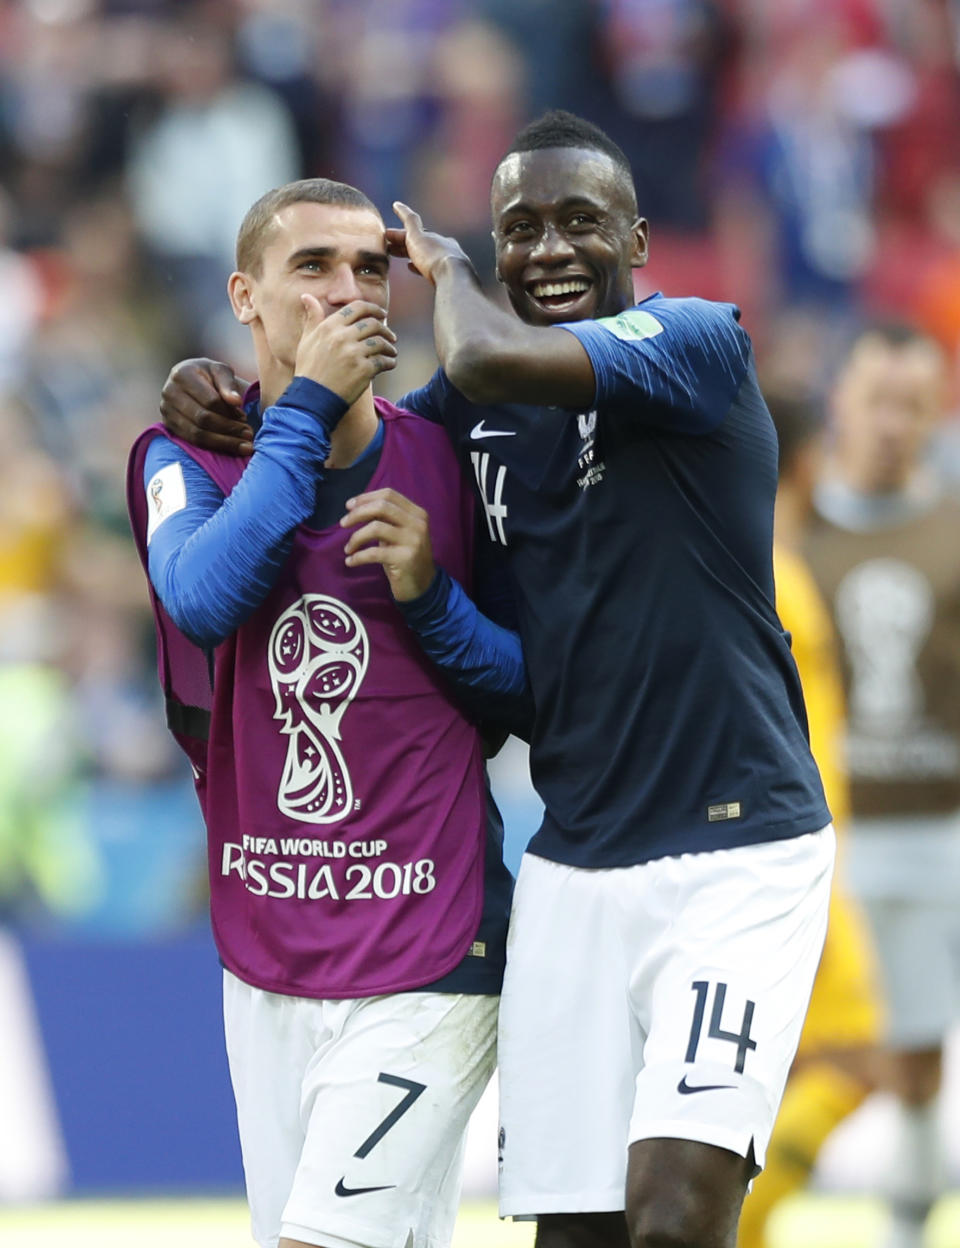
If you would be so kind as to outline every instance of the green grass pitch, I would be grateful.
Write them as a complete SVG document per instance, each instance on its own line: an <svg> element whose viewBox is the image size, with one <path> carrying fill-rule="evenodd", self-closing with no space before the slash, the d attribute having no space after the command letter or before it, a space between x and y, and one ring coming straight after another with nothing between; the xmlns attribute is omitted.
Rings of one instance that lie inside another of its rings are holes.
<svg viewBox="0 0 960 1248"><path fill-rule="evenodd" d="M169 1248L252 1248L245 1206L241 1199L103 1200L65 1201L30 1207L0 1207L0 1243L31 1248L99 1248ZM885 1215L881 1202L869 1197L813 1195L792 1198L778 1211L771 1229L771 1248L874 1248L882 1235ZM526 1223L499 1222L493 1202L467 1202L462 1206L452 1248L532 1248L533 1225ZM927 1240L927 1248L960 1248L960 1193L944 1197L933 1212Z"/></svg>

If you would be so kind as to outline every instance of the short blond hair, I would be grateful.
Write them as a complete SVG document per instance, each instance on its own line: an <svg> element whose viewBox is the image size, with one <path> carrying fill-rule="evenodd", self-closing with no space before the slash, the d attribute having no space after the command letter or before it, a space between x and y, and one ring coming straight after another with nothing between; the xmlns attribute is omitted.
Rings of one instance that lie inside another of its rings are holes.
<svg viewBox="0 0 960 1248"><path fill-rule="evenodd" d="M379 216L379 211L369 197L351 185L324 178L301 179L268 191L255 202L247 212L239 229L236 244L236 266L239 271L258 276L261 269L263 252L270 241L275 230L274 219L277 213L290 205L304 202L369 210Z"/></svg>

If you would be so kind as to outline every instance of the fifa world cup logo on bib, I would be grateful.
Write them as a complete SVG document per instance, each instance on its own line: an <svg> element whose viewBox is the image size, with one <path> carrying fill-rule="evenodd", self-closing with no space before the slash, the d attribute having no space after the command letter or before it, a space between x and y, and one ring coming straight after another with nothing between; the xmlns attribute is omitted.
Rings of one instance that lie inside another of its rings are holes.
<svg viewBox="0 0 960 1248"><path fill-rule="evenodd" d="M321 594L305 594L277 619L268 642L269 671L276 702L274 718L282 722L281 732L290 737L278 792L278 808L283 815L305 823L324 824L341 821L354 807L351 778L339 744L341 723L365 676L369 650L367 633L359 617L341 601Z"/></svg>

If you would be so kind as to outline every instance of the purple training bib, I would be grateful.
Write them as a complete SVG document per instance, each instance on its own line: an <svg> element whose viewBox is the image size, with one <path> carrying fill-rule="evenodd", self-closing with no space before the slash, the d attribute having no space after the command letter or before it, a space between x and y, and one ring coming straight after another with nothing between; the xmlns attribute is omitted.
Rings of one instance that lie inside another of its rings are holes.
<svg viewBox="0 0 960 1248"><path fill-rule="evenodd" d="M317 532L301 525L279 580L255 613L215 651L212 695L207 656L180 634L150 588L157 628L159 673L171 708L171 728L192 762L208 833L212 924L223 964L246 982L279 993L330 998L374 995L428 985L462 960L474 938L481 913L485 832L485 800L479 735L458 711L397 609L381 567L346 568L343 551L350 532L337 526ZM369 490L391 486L428 511L436 561L469 589L472 560L472 499L442 428L377 399L385 440ZM147 505L142 478L145 448L162 427L141 434L131 454L127 497L139 552L146 568ZM175 439L227 494L242 477L245 461L201 451ZM210 709L208 740L196 726Z"/></svg>

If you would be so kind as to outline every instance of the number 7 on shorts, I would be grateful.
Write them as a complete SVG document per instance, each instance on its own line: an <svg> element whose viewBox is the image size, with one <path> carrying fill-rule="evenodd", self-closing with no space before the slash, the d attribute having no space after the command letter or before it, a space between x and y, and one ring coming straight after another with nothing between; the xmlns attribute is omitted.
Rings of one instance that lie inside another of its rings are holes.
<svg viewBox="0 0 960 1248"><path fill-rule="evenodd" d="M376 1128L359 1147L354 1156L361 1159L365 1158L387 1133L412 1106L419 1097L426 1090L426 1085L402 1077L380 1072L378 1082L404 1089L406 1093L396 1107L380 1122Z"/></svg>

